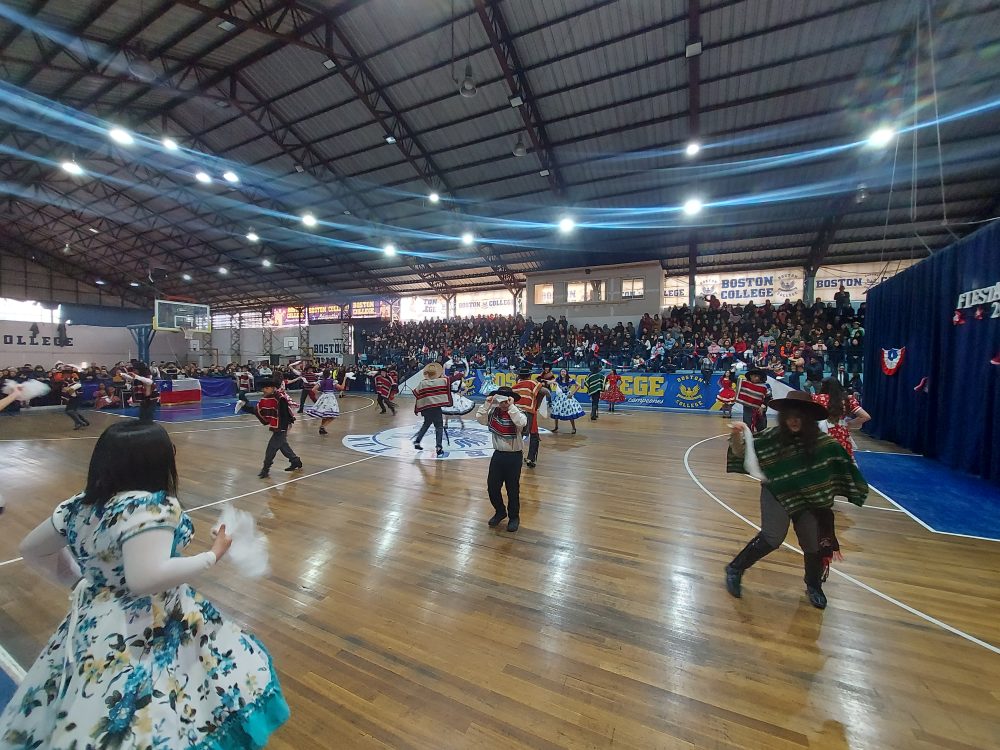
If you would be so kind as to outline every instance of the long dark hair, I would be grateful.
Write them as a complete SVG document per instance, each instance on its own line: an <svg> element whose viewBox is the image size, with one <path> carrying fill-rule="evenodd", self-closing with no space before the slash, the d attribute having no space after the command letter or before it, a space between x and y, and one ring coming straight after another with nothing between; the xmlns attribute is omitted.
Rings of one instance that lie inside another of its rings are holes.
<svg viewBox="0 0 1000 750"><path fill-rule="evenodd" d="M102 505L118 492L131 491L165 492L169 496L176 496L177 476L174 447L166 430L158 424L133 421L115 423L104 431L98 441L91 458L83 504Z"/></svg>
<svg viewBox="0 0 1000 750"><path fill-rule="evenodd" d="M840 384L835 378L831 377L823 380L821 385L820 392L829 396L828 411L830 423L836 422L843 418L849 411L849 397Z"/></svg>
<svg viewBox="0 0 1000 750"><path fill-rule="evenodd" d="M806 453L810 455L814 452L821 432L817 420L804 410L795 406L791 406L781 410L778 414L778 424L781 443L787 448L797 441L801 441ZM801 426L799 432L794 433L787 427L787 419L790 414L800 418Z"/></svg>

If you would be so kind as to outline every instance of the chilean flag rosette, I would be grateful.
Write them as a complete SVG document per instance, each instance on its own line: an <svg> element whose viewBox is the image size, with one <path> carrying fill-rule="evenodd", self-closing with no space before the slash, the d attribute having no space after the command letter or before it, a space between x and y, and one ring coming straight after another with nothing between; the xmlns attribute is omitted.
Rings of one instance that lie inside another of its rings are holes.
<svg viewBox="0 0 1000 750"><path fill-rule="evenodd" d="M903 361L905 353L905 347L898 348L882 349L882 357L881 364L883 373L888 376L895 375Z"/></svg>

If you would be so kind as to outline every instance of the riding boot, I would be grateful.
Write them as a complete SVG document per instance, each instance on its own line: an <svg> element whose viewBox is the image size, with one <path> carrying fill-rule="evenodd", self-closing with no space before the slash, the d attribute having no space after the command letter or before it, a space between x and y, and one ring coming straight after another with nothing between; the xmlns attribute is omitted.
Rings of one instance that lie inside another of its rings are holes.
<svg viewBox="0 0 1000 750"><path fill-rule="evenodd" d="M758 533L726 567L726 586L729 593L736 598L741 598L741 581L743 572L775 549Z"/></svg>
<svg viewBox="0 0 1000 750"><path fill-rule="evenodd" d="M822 578L824 567L822 553L804 553L804 568L805 572L804 581L806 585L807 595L811 604L818 609L825 609L827 605L827 599L822 589Z"/></svg>

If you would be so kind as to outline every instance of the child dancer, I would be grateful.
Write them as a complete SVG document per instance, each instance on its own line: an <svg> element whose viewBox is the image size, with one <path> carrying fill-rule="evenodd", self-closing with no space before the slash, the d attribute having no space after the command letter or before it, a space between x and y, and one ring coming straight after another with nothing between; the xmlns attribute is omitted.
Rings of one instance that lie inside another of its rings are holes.
<svg viewBox="0 0 1000 750"><path fill-rule="evenodd" d="M601 394L601 400L606 401L609 405L608 412L612 414L615 410L615 404L625 402L625 397L620 388L619 384L623 378L617 373L616 367L612 367L610 373L606 379L606 388Z"/></svg>
<svg viewBox="0 0 1000 750"><path fill-rule="evenodd" d="M732 385L735 378L735 372L731 370L724 374L720 380L720 389L717 398L721 405L721 413L723 417L731 419L733 406L736 400L736 392Z"/></svg>
<svg viewBox="0 0 1000 750"><path fill-rule="evenodd" d="M267 649L190 586L227 555L233 540L221 526L209 551L194 555L181 554L194 534L193 523L176 498L177 476L173 444L162 426L126 420L117 422L102 433L92 454L85 490L65 501L24 539L20 546L26 562L58 584L72 588L70 611L35 661L0 718L0 746L7 748L262 748L270 736L290 715Z"/></svg>
<svg viewBox="0 0 1000 750"><path fill-rule="evenodd" d="M319 435L327 435L326 426L340 414L339 403L336 393L345 389L343 384L333 379L331 371L327 369L323 371L322 378L319 382L319 390L320 394L315 403L305 407L305 411L308 415L321 420Z"/></svg>
<svg viewBox="0 0 1000 750"><path fill-rule="evenodd" d="M737 391L737 400L742 406L742 420L754 434L761 432L767 427L767 410L772 398L771 388L766 382L767 373L758 367L748 370Z"/></svg>
<svg viewBox="0 0 1000 750"><path fill-rule="evenodd" d="M494 451L491 459L487 482L488 495L496 513L487 522L492 529L509 516L507 530L513 532L519 529L519 485L522 463L522 443L519 432L527 425L527 418L515 404L517 396L511 387L501 387L480 406L476 414L477 419L489 428ZM506 485L508 506L504 506L501 490Z"/></svg>
<svg viewBox="0 0 1000 750"><path fill-rule="evenodd" d="M303 467L303 463L287 443L287 432L295 421L290 401L286 393L279 391L277 384L272 380L261 382L262 397L254 408L254 412L259 420L271 430L271 436L266 449L263 467L258 477L267 478L276 454L280 451L291 463L284 471L294 471Z"/></svg>
<svg viewBox="0 0 1000 750"><path fill-rule="evenodd" d="M132 402L139 407L138 421L147 423L153 421L156 409L159 404L159 394L156 388L149 365L137 360L133 360L131 366L122 371L122 375L132 383Z"/></svg>
<svg viewBox="0 0 1000 750"><path fill-rule="evenodd" d="M62 390L61 399L65 406L66 413L72 420L74 424L74 430L78 430L91 424L79 414L79 410L81 402L81 396L82 384L77 380L74 374L66 383Z"/></svg>
<svg viewBox="0 0 1000 750"><path fill-rule="evenodd" d="M375 377L375 386L377 394L377 402L382 414L385 414L387 407L395 417L396 409L396 405L392 400L396 390L396 366L393 364L377 373Z"/></svg>
<svg viewBox="0 0 1000 750"><path fill-rule="evenodd" d="M236 374L236 383L238 391L237 398L238 398L235 409L235 414L239 414L244 410L248 403L248 394L254 390L254 376L245 365L240 365L239 369Z"/></svg>
<svg viewBox="0 0 1000 750"><path fill-rule="evenodd" d="M488 397L497 391L499 387L496 382L491 368L487 368L483 374L483 381L480 387L479 392L480 395Z"/></svg>
<svg viewBox="0 0 1000 750"><path fill-rule="evenodd" d="M414 448L422 451L421 440L432 425L435 429L436 447L436 455L441 457L444 453L442 441L444 428L442 408L453 404L450 386L450 379L444 376L444 369L439 362L431 362L426 365L422 373L423 378L413 390L415 398L414 412L423 418L423 424L414 439Z"/></svg>
<svg viewBox="0 0 1000 750"><path fill-rule="evenodd" d="M568 420L572 428L572 434L577 434L577 429L575 423L576 419L585 416L585 411L575 397L577 386L576 380L569 375L565 368L560 371L559 375L549 386L552 391L552 402L551 415L555 422L552 432L558 432L560 421Z"/></svg>
<svg viewBox="0 0 1000 750"><path fill-rule="evenodd" d="M598 417L599 402L605 379L602 373L601 363L595 360L591 365L591 373L587 378L585 382L586 389L591 401L591 420L596 421Z"/></svg>

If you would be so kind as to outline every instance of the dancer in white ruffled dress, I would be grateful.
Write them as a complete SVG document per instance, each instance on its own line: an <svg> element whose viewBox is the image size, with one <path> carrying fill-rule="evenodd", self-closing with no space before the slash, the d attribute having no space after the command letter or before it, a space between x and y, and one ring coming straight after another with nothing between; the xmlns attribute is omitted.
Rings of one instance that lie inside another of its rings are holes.
<svg viewBox="0 0 1000 750"><path fill-rule="evenodd" d="M552 432L558 432L559 421L570 421L573 435L577 432L575 421L585 415L585 411L580 403L575 397L578 386L575 378L571 377L566 369L562 369L559 375L549 386L552 392L551 415L555 422Z"/></svg>
<svg viewBox="0 0 1000 750"><path fill-rule="evenodd" d="M313 404L305 407L305 413L322 421L319 430L319 435L327 435L326 426L335 418L340 415L339 401L336 392L345 390L345 384L334 379L330 370L326 368L318 385L319 396Z"/></svg>

